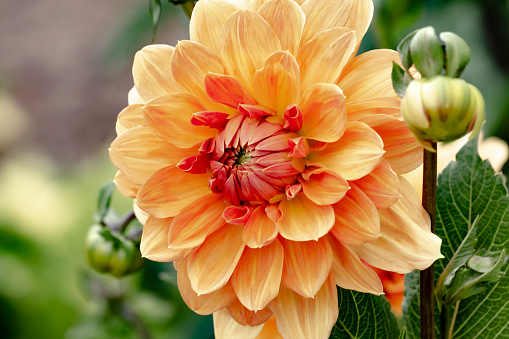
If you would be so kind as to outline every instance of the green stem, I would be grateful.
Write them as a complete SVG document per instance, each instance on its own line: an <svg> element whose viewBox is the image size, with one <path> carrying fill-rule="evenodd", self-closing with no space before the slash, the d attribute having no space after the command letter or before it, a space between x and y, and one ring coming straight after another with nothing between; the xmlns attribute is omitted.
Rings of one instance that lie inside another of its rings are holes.
<svg viewBox="0 0 509 339"><path fill-rule="evenodd" d="M449 326L448 337L446 338L451 339L453 338L453 331L455 323L459 308L460 300L458 300L455 305L454 313L450 324Z"/></svg>
<svg viewBox="0 0 509 339"><path fill-rule="evenodd" d="M420 272L420 323L421 339L435 339L434 302L435 302L434 289L434 264ZM424 208L430 216L431 222L431 230L434 234L435 229L436 203L437 171L437 153L424 150L423 169L423 186L422 203ZM432 143L432 147L436 150L436 143Z"/></svg>
<svg viewBox="0 0 509 339"><path fill-rule="evenodd" d="M193 10L195 6L195 2L193 1L189 1L180 5L189 19L191 19L191 17Z"/></svg>

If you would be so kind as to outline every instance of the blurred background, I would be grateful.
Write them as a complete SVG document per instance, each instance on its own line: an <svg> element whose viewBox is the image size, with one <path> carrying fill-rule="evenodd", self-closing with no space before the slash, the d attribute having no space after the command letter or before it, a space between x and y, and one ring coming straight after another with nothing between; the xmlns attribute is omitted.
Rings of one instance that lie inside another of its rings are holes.
<svg viewBox="0 0 509 339"><path fill-rule="evenodd" d="M152 24L147 0L70 1L54 0L29 2L2 0L0 5L0 327L4 338L213 338L212 317L201 317L188 310L178 293L172 264L148 263L140 273L120 279L102 275L89 268L83 253L83 243L96 207L96 198L101 186L112 179L116 170L109 160L107 149L114 137L116 116L127 104L127 93L132 86L131 67L134 53L152 40ZM497 136L509 141L509 0L374 0L375 10L373 22L360 51L376 48L395 48L401 39L416 28L431 25L438 31L452 31L464 38L472 49L471 61L462 77L479 88L486 99L487 122L484 128L485 136ZM163 1L163 9L155 42L175 45L178 40L188 39L188 20L181 9ZM131 202L116 192L113 197L113 206L121 214L131 209Z"/></svg>

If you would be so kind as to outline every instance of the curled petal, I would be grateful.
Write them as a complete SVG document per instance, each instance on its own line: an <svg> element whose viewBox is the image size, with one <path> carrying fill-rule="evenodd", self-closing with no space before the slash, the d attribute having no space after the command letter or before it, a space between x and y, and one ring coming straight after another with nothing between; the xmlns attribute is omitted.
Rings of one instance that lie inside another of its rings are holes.
<svg viewBox="0 0 509 339"><path fill-rule="evenodd" d="M287 144L290 149L290 151L288 155L288 157L297 158L302 158L306 157L309 153L309 145L307 139L303 137L296 137L298 138L289 139L287 140Z"/></svg>
<svg viewBox="0 0 509 339"><path fill-rule="evenodd" d="M371 265L384 270L400 273L407 273L414 269L425 269L436 260L443 257L440 252L441 239L430 231L430 219L421 205L417 194L411 185L404 179L400 177L401 196L396 203L387 209L379 211L382 235L378 240L358 246L352 247L359 257Z"/></svg>
<svg viewBox="0 0 509 339"><path fill-rule="evenodd" d="M252 214L255 208L252 206L246 205L241 206L227 206L223 213L223 217L228 223L238 225L246 225Z"/></svg>
<svg viewBox="0 0 509 339"><path fill-rule="evenodd" d="M144 226L140 245L140 249L142 256L154 261L163 262L170 262L184 257L192 250L188 249L172 249L168 248L168 234L173 218L166 218L160 219L149 216Z"/></svg>
<svg viewBox="0 0 509 339"><path fill-rule="evenodd" d="M196 126L207 126L211 128L216 128L221 129L225 127L228 121L229 116L227 113L217 112L206 111L202 112L192 113L191 123Z"/></svg>
<svg viewBox="0 0 509 339"><path fill-rule="evenodd" d="M303 123L299 134L305 137L319 141L331 143L340 139L344 132L347 124L347 119L344 102L345 99L340 88L332 84L324 84L320 83L312 86L304 98L300 106L303 114Z"/></svg>
<svg viewBox="0 0 509 339"><path fill-rule="evenodd" d="M141 184L136 183L128 178L127 176L120 171L117 171L114 180L113 180L116 186L116 187L121 194L129 198L135 198L139 189L141 185Z"/></svg>
<svg viewBox="0 0 509 339"><path fill-rule="evenodd" d="M331 232L334 236L342 242L353 245L360 245L377 239L381 236L380 229L380 220L378 212L375 206L366 194L354 184L350 183L351 188L343 199L333 206L336 218L336 222Z"/></svg>
<svg viewBox="0 0 509 339"><path fill-rule="evenodd" d="M366 124L354 121L347 124L347 127L343 136L336 142L327 145L325 149L321 151L311 152L307 158L308 164L320 164L334 171L346 180L356 180L370 173L380 162L384 153L382 140L378 134Z"/></svg>
<svg viewBox="0 0 509 339"><path fill-rule="evenodd" d="M192 289L200 295L210 293L223 287L229 280L241 256L245 246L242 241L242 234L243 226L240 226L227 224L215 232L211 234L203 244L189 255L188 268L189 278L191 282ZM223 250L218 251L219 248Z"/></svg>
<svg viewBox="0 0 509 339"><path fill-rule="evenodd" d="M392 169L387 160L383 159L380 163L372 172L358 180L354 183L369 197L376 207L378 209L383 209L392 206L398 199L400 195L399 190L399 180L397 174Z"/></svg>
<svg viewBox="0 0 509 339"><path fill-rule="evenodd" d="M319 205L331 205L336 203L342 199L350 188L348 182L332 171L322 168L316 168L309 172L304 181L304 177L301 181L303 192L311 201Z"/></svg>
<svg viewBox="0 0 509 339"><path fill-rule="evenodd" d="M243 241L249 248L259 248L267 245L275 239L278 233L277 229L276 222L271 219L266 211L266 207L262 205L256 208L251 215L243 231L243 236L242 234ZM278 209L276 213L280 213Z"/></svg>
<svg viewBox="0 0 509 339"><path fill-rule="evenodd" d="M295 105L289 105L291 106L287 107L284 113L284 119L285 121L284 128L293 131L297 132L301 130L303 122L303 114L299 107Z"/></svg>
<svg viewBox="0 0 509 339"><path fill-rule="evenodd" d="M378 295L383 294L383 286L381 281L376 272L372 269L363 264L357 255L349 246L342 243L333 237L328 237L333 251L333 257L332 271L336 284L342 288L349 289L365 293L369 293Z"/></svg>
<svg viewBox="0 0 509 339"><path fill-rule="evenodd" d="M116 132L118 136L130 128L138 126L142 126L146 124L143 117L142 104L137 104L133 105L130 105L120 112L117 118L116 127Z"/></svg>
<svg viewBox="0 0 509 339"><path fill-rule="evenodd" d="M285 189L285 192L288 200L290 200L297 196L302 190L302 185L300 184L296 184L292 185L288 185Z"/></svg>
<svg viewBox="0 0 509 339"><path fill-rule="evenodd" d="M248 309L237 299L227 307L230 314L240 325L247 326L256 326L262 324L266 321L272 316L272 312L267 308L262 309L257 312Z"/></svg>
<svg viewBox="0 0 509 339"><path fill-rule="evenodd" d="M235 109L241 104L255 105L257 102L245 88L232 76L210 73L205 76L204 82L207 93L209 97L212 101L226 105Z"/></svg>
<svg viewBox="0 0 509 339"><path fill-rule="evenodd" d="M269 302L277 296L282 277L284 252L280 241L276 240L269 244L269 245L254 249L250 248L246 248L232 276L231 281L237 296L242 304L248 309L256 312L265 308Z"/></svg>
<svg viewBox="0 0 509 339"><path fill-rule="evenodd" d="M317 240L328 232L333 226L335 221L333 208L329 205L325 206L321 206L316 204L310 200L303 194L299 194L294 198L290 200L284 199L280 202L279 207L282 215L277 222L279 232L284 238L295 241L300 241Z"/></svg>
<svg viewBox="0 0 509 339"><path fill-rule="evenodd" d="M209 174L190 174L180 171L176 166L172 165L158 171L147 180L140 188L137 195L137 201L140 208L155 217L160 218L172 217L178 214L180 210L196 200L210 193L208 186Z"/></svg>
<svg viewBox="0 0 509 339"><path fill-rule="evenodd" d="M332 265L333 256L331 247L325 236L315 241L292 241L283 239L284 255L284 262L282 279L282 283L305 298L311 298L316 295L326 279L329 275Z"/></svg>
<svg viewBox="0 0 509 339"><path fill-rule="evenodd" d="M200 174L207 173L207 171L210 167L210 157L206 155L198 154L200 155L195 155L182 159L176 166L182 171L192 174Z"/></svg>
<svg viewBox="0 0 509 339"><path fill-rule="evenodd" d="M248 118L252 119L257 118L274 115L273 111L263 106L257 105L248 105L240 104L238 108L239 112L247 116Z"/></svg>
<svg viewBox="0 0 509 339"><path fill-rule="evenodd" d="M269 306L275 316L279 330L284 338L295 339L305 339L328 338L338 316L338 303L336 285L331 274L316 295L312 298L305 298L282 285L278 296Z"/></svg>
<svg viewBox="0 0 509 339"><path fill-rule="evenodd" d="M221 58L228 74L233 75L249 92L253 93L253 76L256 70L262 68L264 62L269 55L281 49L279 39L266 21L258 14L251 10L239 10L230 16L224 25L220 35L219 46L221 53Z"/></svg>
<svg viewBox="0 0 509 339"><path fill-rule="evenodd" d="M259 334L263 327L263 324L255 326L245 326L241 325L234 319L226 308L225 308L218 311L213 314L214 334L216 339L226 339L237 338L254 339Z"/></svg>

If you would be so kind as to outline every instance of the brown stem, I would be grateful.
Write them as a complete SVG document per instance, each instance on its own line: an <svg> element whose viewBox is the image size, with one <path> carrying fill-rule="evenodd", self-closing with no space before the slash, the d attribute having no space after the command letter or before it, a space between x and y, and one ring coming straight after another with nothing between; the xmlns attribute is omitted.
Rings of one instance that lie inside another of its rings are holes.
<svg viewBox="0 0 509 339"><path fill-rule="evenodd" d="M191 17L193 10L195 6L195 2L193 1L187 1L189 2L182 3L181 6L188 18L191 19Z"/></svg>
<svg viewBox="0 0 509 339"><path fill-rule="evenodd" d="M421 339L435 339L435 334L434 303L435 299L434 294L434 264L420 272L420 323ZM423 188L422 203L424 208L428 213L431 220L431 230L434 234L435 229L436 203L437 171L437 153L424 150L423 181ZM436 143L432 143L432 147L436 150Z"/></svg>
<svg viewBox="0 0 509 339"><path fill-rule="evenodd" d="M458 300L455 305L455 307L452 319L449 325L448 339L452 339L453 337L453 332L455 323L459 308L459 305L461 300Z"/></svg>

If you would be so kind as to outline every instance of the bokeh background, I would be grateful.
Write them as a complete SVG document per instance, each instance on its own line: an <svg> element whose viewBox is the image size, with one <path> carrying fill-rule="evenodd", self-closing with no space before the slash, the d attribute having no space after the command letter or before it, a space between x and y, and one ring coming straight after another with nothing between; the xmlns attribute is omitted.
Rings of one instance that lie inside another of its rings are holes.
<svg viewBox="0 0 509 339"><path fill-rule="evenodd" d="M0 326L2 338L213 338L212 318L198 316L187 309L178 293L172 264L148 263L140 273L121 279L100 275L88 267L83 252L83 242L96 206L96 196L101 186L112 179L116 170L109 162L107 148L113 139L116 116L127 104L127 93L132 86L131 67L134 53L152 40L152 29L147 0L69 1L64 0L26 1L0 0ZM472 49L471 61L462 77L478 87L485 96L487 117L484 134L509 140L509 0L374 0L375 10L373 22L360 51L376 48L395 48L401 39L416 28L431 25L438 31L452 31L464 38ZM155 42L173 45L188 38L188 20L181 9L163 1L163 10ZM129 210L131 202L116 192L112 203L119 214Z"/></svg>

